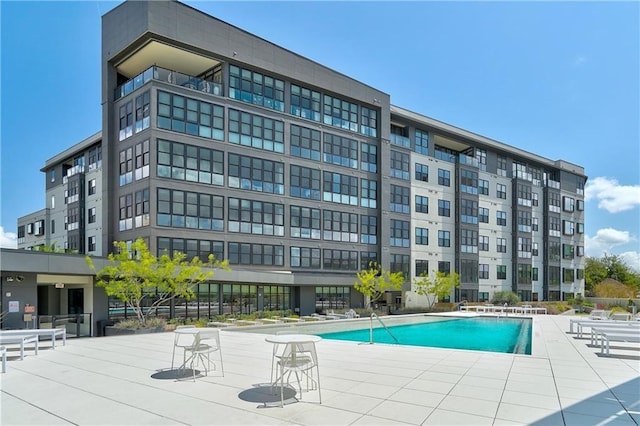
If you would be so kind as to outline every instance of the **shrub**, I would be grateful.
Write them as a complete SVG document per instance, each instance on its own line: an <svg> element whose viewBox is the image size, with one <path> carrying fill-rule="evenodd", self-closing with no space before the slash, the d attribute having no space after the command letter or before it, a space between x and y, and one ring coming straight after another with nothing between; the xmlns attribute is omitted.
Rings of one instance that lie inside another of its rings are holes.
<svg viewBox="0 0 640 426"><path fill-rule="evenodd" d="M491 304L498 304L502 305L506 303L510 306L516 305L520 302L520 298L514 293L510 291L500 291L495 293L494 293L491 299Z"/></svg>

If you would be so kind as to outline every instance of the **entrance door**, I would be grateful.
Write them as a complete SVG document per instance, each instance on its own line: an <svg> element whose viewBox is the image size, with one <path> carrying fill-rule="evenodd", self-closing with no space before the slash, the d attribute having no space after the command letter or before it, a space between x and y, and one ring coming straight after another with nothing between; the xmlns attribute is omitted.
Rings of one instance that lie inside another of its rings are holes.
<svg viewBox="0 0 640 426"><path fill-rule="evenodd" d="M68 291L68 314L84 314L84 288L69 288Z"/></svg>

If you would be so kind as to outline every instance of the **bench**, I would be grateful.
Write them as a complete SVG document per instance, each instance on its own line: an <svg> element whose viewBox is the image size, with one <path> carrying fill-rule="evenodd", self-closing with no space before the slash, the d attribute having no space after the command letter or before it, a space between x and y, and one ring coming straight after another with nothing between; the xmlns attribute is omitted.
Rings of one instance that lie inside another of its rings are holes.
<svg viewBox="0 0 640 426"><path fill-rule="evenodd" d="M0 331L0 335L15 336L35 335L39 337L49 337L52 342L52 349L55 349L56 345L56 337L60 337L63 341L63 345L66 345L66 328L49 328L47 329L31 329L9 330L4 330Z"/></svg>
<svg viewBox="0 0 640 426"><path fill-rule="evenodd" d="M569 333L574 333L574 325L580 324L581 327L586 326L590 327L592 325L600 325L602 326L606 324L631 324L635 322L629 321L630 322L625 321L603 320L576 319L570 319L570 329Z"/></svg>
<svg viewBox="0 0 640 426"><path fill-rule="evenodd" d="M33 343L34 345L35 354L38 355L38 340L39 342L38 336L34 334L30 335L5 335L3 331L0 335L0 345L16 344L20 344L20 360L24 360L24 351L27 344Z"/></svg>
<svg viewBox="0 0 640 426"><path fill-rule="evenodd" d="M6 349L4 346L0 346L0 354L2 361L2 373L5 373L6 371L6 363L7 359Z"/></svg>
<svg viewBox="0 0 640 426"><path fill-rule="evenodd" d="M615 323L609 322L601 322L598 324L577 324L577 337L581 339L584 332L583 328L586 326L591 329L591 333L593 336L593 329L601 330L601 329L626 331L633 330L640 330L640 324L636 324L628 322L619 322Z"/></svg>
<svg viewBox="0 0 640 426"><path fill-rule="evenodd" d="M601 354L610 355L610 342L614 341L617 342L627 342L640 343L640 329L622 330L611 330L594 328L592 331L596 336L596 340L599 336L601 344Z"/></svg>

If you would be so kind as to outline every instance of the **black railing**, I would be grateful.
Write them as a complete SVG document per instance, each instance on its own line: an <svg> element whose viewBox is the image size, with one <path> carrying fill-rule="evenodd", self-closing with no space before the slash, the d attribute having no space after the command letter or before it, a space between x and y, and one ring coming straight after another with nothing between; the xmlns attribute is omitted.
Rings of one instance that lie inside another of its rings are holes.
<svg viewBox="0 0 640 426"><path fill-rule="evenodd" d="M92 313L87 314L50 315L41 315L37 317L38 328L42 329L53 328L65 328L67 333L67 337L92 337Z"/></svg>

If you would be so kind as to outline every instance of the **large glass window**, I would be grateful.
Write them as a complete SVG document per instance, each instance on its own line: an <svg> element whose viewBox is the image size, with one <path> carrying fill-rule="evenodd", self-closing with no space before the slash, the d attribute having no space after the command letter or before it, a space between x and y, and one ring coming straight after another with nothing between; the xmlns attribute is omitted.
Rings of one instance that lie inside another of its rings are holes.
<svg viewBox="0 0 640 426"><path fill-rule="evenodd" d="M191 260L195 256L206 262L210 254L214 255L215 259L221 260L225 259L224 252L224 245L223 241L202 240L192 239L158 237L158 256L165 254L172 255L175 251L179 251L188 255L187 260Z"/></svg>
<svg viewBox="0 0 640 426"><path fill-rule="evenodd" d="M291 84L291 105L290 114L311 120L317 121L321 121L321 95L319 92L293 84Z"/></svg>
<svg viewBox="0 0 640 426"><path fill-rule="evenodd" d="M323 249L323 268L330 270L357 270L358 266L358 251L352 251L333 249Z"/></svg>
<svg viewBox="0 0 640 426"><path fill-rule="evenodd" d="M323 111L324 114L323 119L324 124L330 125L355 132L358 132L358 105L339 98L324 94Z"/></svg>
<svg viewBox="0 0 640 426"><path fill-rule="evenodd" d="M524 259L530 259L532 256L532 239L527 237L517 237L518 251L518 257Z"/></svg>
<svg viewBox="0 0 640 426"><path fill-rule="evenodd" d="M428 213L428 197L417 195L415 197L415 211L421 213Z"/></svg>
<svg viewBox="0 0 640 426"><path fill-rule="evenodd" d="M518 232L523 232L528 233L532 232L532 213L529 211L525 211L517 210Z"/></svg>
<svg viewBox="0 0 640 426"><path fill-rule="evenodd" d="M377 181L361 178L360 181L361 185L360 198L360 205L363 207L373 208L377 208Z"/></svg>
<svg viewBox="0 0 640 426"><path fill-rule="evenodd" d="M526 264L519 264L517 265L518 269L518 284L531 284L532 282L532 265Z"/></svg>
<svg viewBox="0 0 640 426"><path fill-rule="evenodd" d="M150 193L149 189L144 189L135 193L135 215L134 220L136 228L147 226L150 224ZM95 213L95 207L94 209L94 215Z"/></svg>
<svg viewBox="0 0 640 426"><path fill-rule="evenodd" d="M462 259L460 262L461 267L460 276L460 281L466 283L478 283L478 262L474 260L466 259Z"/></svg>
<svg viewBox="0 0 640 426"><path fill-rule="evenodd" d="M440 185L449 187L450 185L450 171L442 169L438 169L438 184Z"/></svg>
<svg viewBox="0 0 640 426"><path fill-rule="evenodd" d="M485 195L489 195L489 181L487 180L479 179L478 182L478 190L479 194Z"/></svg>
<svg viewBox="0 0 640 426"><path fill-rule="evenodd" d="M258 235L284 236L284 206L280 204L264 202L252 200L233 198L228 198L228 231Z"/></svg>
<svg viewBox="0 0 640 426"><path fill-rule="evenodd" d="M390 266L389 268L391 273L398 272L402 272L405 278L410 276L410 256L408 255L397 254L391 253L389 256Z"/></svg>
<svg viewBox="0 0 640 426"><path fill-rule="evenodd" d="M324 143L323 162L333 164L356 169L358 168L358 142L355 140L346 138L329 133L324 133Z"/></svg>
<svg viewBox="0 0 640 426"><path fill-rule="evenodd" d="M478 222L478 202L474 200L462 199L460 201L460 218L462 223L477 224Z"/></svg>
<svg viewBox="0 0 640 426"><path fill-rule="evenodd" d="M277 266L284 266L284 247L281 245L276 245L245 243L229 242L228 247L229 259L229 264Z"/></svg>
<svg viewBox="0 0 640 426"><path fill-rule="evenodd" d="M324 171L323 174L323 199L324 201L357 206L358 204L358 178L354 176L344 175L343 174Z"/></svg>
<svg viewBox="0 0 640 426"><path fill-rule="evenodd" d="M478 253L478 231L474 230L464 229L464 228L460 230L460 245L461 243L460 251L463 253Z"/></svg>
<svg viewBox="0 0 640 426"><path fill-rule="evenodd" d="M480 235L479 238L479 240L478 247L480 251L489 251L489 237Z"/></svg>
<svg viewBox="0 0 640 426"><path fill-rule="evenodd" d="M321 265L320 252L320 248L313 248L290 246L290 264L292 268L303 268L320 269Z"/></svg>
<svg viewBox="0 0 640 426"><path fill-rule="evenodd" d="M374 264L378 263L378 259L377 252L360 252L360 270L370 269Z"/></svg>
<svg viewBox="0 0 640 426"><path fill-rule="evenodd" d="M157 225L184 228L220 231L224 230L224 197L201 193L189 192L160 188L158 188L157 215Z"/></svg>
<svg viewBox="0 0 640 426"><path fill-rule="evenodd" d="M149 140L143 142L135 145L135 165L134 175L136 180L140 180L149 176L150 149L150 145Z"/></svg>
<svg viewBox="0 0 640 426"><path fill-rule="evenodd" d="M429 267L428 260L424 260L418 259L416 260L415 261L415 275L416 277L427 276L429 272Z"/></svg>
<svg viewBox="0 0 640 426"><path fill-rule="evenodd" d="M191 145L187 145L158 139L157 176L161 177L223 186L224 182L224 152L205 148L201 148Z"/></svg>
<svg viewBox="0 0 640 426"><path fill-rule="evenodd" d="M390 246L395 247L410 247L410 222L392 219L390 221Z"/></svg>
<svg viewBox="0 0 640 426"><path fill-rule="evenodd" d="M322 287L315 287L316 297L316 311L337 310L342 310L351 306L350 299L350 295L351 287L332 287L324 286Z"/></svg>
<svg viewBox="0 0 640 426"><path fill-rule="evenodd" d="M415 180L420 181L428 182L429 180L428 170L428 166L423 164L417 163L415 165Z"/></svg>
<svg viewBox="0 0 640 426"><path fill-rule="evenodd" d="M390 198L390 211L400 213L410 213L410 188L395 185L391 185Z"/></svg>
<svg viewBox="0 0 640 426"><path fill-rule="evenodd" d="M496 219L497 221L497 225L502 226L506 226L507 222L507 215L506 211L497 211Z"/></svg>
<svg viewBox="0 0 640 426"><path fill-rule="evenodd" d="M146 91L135 99L135 131L136 133L149 128L150 124L150 91Z"/></svg>
<svg viewBox="0 0 640 426"><path fill-rule="evenodd" d="M434 145L434 154L435 158L452 163L457 163L458 154L457 152L448 148L438 145Z"/></svg>
<svg viewBox="0 0 640 426"><path fill-rule="evenodd" d="M123 186L128 184L133 181L133 148L131 147L119 152L119 186ZM67 202L73 202L68 200L67 200Z"/></svg>
<svg viewBox="0 0 640 426"><path fill-rule="evenodd" d="M473 171L463 169L460 172L460 191L466 193L476 195L478 194L478 173Z"/></svg>
<svg viewBox="0 0 640 426"><path fill-rule="evenodd" d="M133 194L128 194L119 197L119 231L123 231L133 229ZM73 226L70 226L78 221L76 215L75 219L73 213L74 209L69 209L68 218L68 228L70 231Z"/></svg>
<svg viewBox="0 0 640 426"><path fill-rule="evenodd" d="M428 132L416 129L415 134L415 138L414 151L420 154L428 155Z"/></svg>
<svg viewBox="0 0 640 426"><path fill-rule="evenodd" d="M362 106L360 107L361 115L361 133L368 136L373 137L377 137L378 114L376 110Z"/></svg>
<svg viewBox="0 0 640 426"><path fill-rule="evenodd" d="M429 245L428 240L429 242L428 235L428 228L424 228L416 227L415 230L415 244L418 245Z"/></svg>
<svg viewBox="0 0 640 426"><path fill-rule="evenodd" d="M360 230L361 238L360 242L366 244L377 244L377 232L378 234L377 218L376 216L360 215Z"/></svg>
<svg viewBox="0 0 640 426"><path fill-rule="evenodd" d="M438 202L438 215L441 216L446 217L450 217L450 201L446 200L443 200L439 199Z"/></svg>
<svg viewBox="0 0 640 426"><path fill-rule="evenodd" d="M316 161L320 161L321 157L321 148L320 131L295 125L291 125L290 130L290 155L298 157L305 158Z"/></svg>
<svg viewBox="0 0 640 426"><path fill-rule="evenodd" d="M129 101L119 107L119 142L133 135L133 101Z"/></svg>
<svg viewBox="0 0 640 426"><path fill-rule="evenodd" d="M320 209L319 209L291 205L290 208L290 233L292 238L320 239L321 231L321 218Z"/></svg>
<svg viewBox="0 0 640 426"><path fill-rule="evenodd" d="M284 123L279 121L246 112L230 109L229 112L229 142L231 143L279 153L284 153Z"/></svg>
<svg viewBox="0 0 640 426"><path fill-rule="evenodd" d="M321 192L320 171L318 170L294 165L290 165L290 194L292 197L316 200L321 200Z"/></svg>
<svg viewBox="0 0 640 426"><path fill-rule="evenodd" d="M450 247L450 231L439 230L438 233L438 246L441 247Z"/></svg>
<svg viewBox="0 0 640 426"><path fill-rule="evenodd" d="M497 274L496 278L500 280L506 280L507 278L507 269L506 265L497 265L497 271L496 269Z"/></svg>
<svg viewBox="0 0 640 426"><path fill-rule="evenodd" d="M229 153L228 180L228 186L232 188L237 188L261 192L277 194L284 194L284 167L283 163L275 162L258 158L245 156Z"/></svg>
<svg viewBox="0 0 640 426"><path fill-rule="evenodd" d="M405 180L410 180L410 168L409 155L405 153L394 151L392 149L390 159L390 175L393 177Z"/></svg>
<svg viewBox="0 0 640 426"><path fill-rule="evenodd" d="M323 210L323 239L331 241L351 242L356 243L358 242L358 215L354 213L340 212L339 211Z"/></svg>
<svg viewBox="0 0 640 426"><path fill-rule="evenodd" d="M361 157L360 168L365 171L376 173L377 171L377 146L372 144L361 143Z"/></svg>
<svg viewBox="0 0 640 426"><path fill-rule="evenodd" d="M224 140L224 108L221 106L178 95L172 94L166 92L158 91L158 126L159 128L211 139L220 140Z"/></svg>
<svg viewBox="0 0 640 426"><path fill-rule="evenodd" d="M235 99L283 112L284 110L284 81L256 72L233 65L229 65L229 72L230 76L229 83L229 97Z"/></svg>

